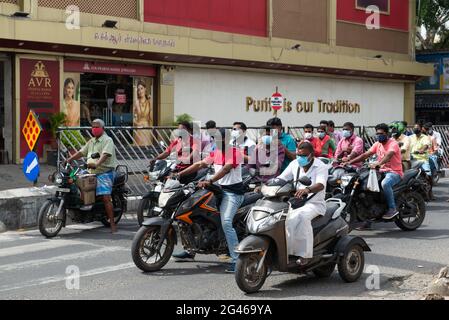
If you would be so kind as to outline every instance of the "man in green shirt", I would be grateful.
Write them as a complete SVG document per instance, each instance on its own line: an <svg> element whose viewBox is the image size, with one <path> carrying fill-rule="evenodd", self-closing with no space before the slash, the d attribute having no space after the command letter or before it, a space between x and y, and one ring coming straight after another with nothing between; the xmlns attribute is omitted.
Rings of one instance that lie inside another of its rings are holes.
<svg viewBox="0 0 449 320"><path fill-rule="evenodd" d="M78 160L82 157L88 157L88 167L92 173L97 175L97 180L96 195L102 197L105 206L105 210L110 222L111 230L112 234L116 232L116 226L114 221L113 206L111 196L117 159L116 159L114 141L104 131L104 121L100 119L97 119L92 122L92 130L93 138L89 140L84 147L72 156L67 159L68 164L69 163L74 160ZM98 160L89 158L95 153L99 153L100 157Z"/></svg>

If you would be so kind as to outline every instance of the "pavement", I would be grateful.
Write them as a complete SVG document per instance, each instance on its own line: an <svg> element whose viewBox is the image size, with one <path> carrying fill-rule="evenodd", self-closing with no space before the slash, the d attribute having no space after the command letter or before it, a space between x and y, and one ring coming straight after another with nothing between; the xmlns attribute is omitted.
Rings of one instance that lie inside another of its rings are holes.
<svg viewBox="0 0 449 320"><path fill-rule="evenodd" d="M422 227L414 232L403 232L393 224L376 224L373 231L353 232L365 238L373 251L366 254L366 270L359 282L348 284L343 282L336 271L328 279L318 279L311 275L282 274L274 271L258 294L246 295L239 290L232 275L224 272L226 265L214 256L199 255L195 262L184 263L169 262L160 272L145 274L135 267L131 259L130 247L132 239L138 228L134 215L128 215L120 222L118 234L111 235L108 230L99 224L73 225L65 229L55 239L44 239L37 230L11 231L0 234L0 299L146 299L157 300L168 299L183 300L224 299L253 300L257 301L276 299L310 300L337 299L422 299L429 284L441 268L449 264L449 205L446 201L449 179L443 179L435 189L437 200L429 204L426 218ZM71 277L76 270L80 273L79 289L73 289L75 282Z"/></svg>
<svg viewBox="0 0 449 320"><path fill-rule="evenodd" d="M21 188L34 187L33 183L27 180L24 175L22 169L24 165L0 165L0 191L12 189ZM46 185L52 185L48 180L49 175L56 171L56 167L51 166L44 164L40 164L40 176L38 179L37 187L42 187Z"/></svg>

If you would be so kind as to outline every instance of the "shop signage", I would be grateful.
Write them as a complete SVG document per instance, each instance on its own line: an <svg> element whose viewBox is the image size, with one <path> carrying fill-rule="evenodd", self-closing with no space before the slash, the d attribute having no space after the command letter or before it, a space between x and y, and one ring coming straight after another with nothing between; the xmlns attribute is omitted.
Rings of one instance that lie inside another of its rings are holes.
<svg viewBox="0 0 449 320"><path fill-rule="evenodd" d="M104 31L106 32L96 32L93 36L94 40L98 42L103 42L107 43L111 45L123 45L121 44L130 45L137 44L143 46L155 47L162 48L176 48L176 41L171 39L166 39L155 37L151 37L121 33L120 32L114 33Z"/></svg>
<svg viewBox="0 0 449 320"><path fill-rule="evenodd" d="M49 116L59 111L60 99L59 74L60 74L59 61L40 60L20 58L20 123L24 125L22 132L24 136L20 143L20 157L24 158L29 150L35 151L39 157L43 157L43 148L44 144L50 144L53 138L49 129Z"/></svg>
<svg viewBox="0 0 449 320"><path fill-rule="evenodd" d="M64 71L67 72L90 73L111 74L117 75L138 76L144 76L153 77L156 75L156 71L153 67L144 65L132 64L121 64L98 62L93 62L77 60L64 60Z"/></svg>
<svg viewBox="0 0 449 320"><path fill-rule="evenodd" d="M271 108L275 110L276 111L280 110L282 108L284 101L283 95L279 93L277 88L276 87L276 92L272 95L271 100Z"/></svg>
<svg viewBox="0 0 449 320"><path fill-rule="evenodd" d="M359 103L351 102L347 100L325 101L321 99L317 99L317 101L298 101L295 103L286 99L283 99L282 106L278 109L273 108L272 104L273 98L266 98L263 100L257 100L251 97L246 97L246 111L261 112L276 112L281 109L286 113L296 112L297 113L329 113L327 114L341 113L352 114L361 112L361 107Z"/></svg>

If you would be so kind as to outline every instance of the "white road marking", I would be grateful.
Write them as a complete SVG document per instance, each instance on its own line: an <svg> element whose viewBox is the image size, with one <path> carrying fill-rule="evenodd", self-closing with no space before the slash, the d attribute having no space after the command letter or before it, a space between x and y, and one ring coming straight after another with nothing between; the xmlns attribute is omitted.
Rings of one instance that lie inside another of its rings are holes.
<svg viewBox="0 0 449 320"><path fill-rule="evenodd" d="M47 259L39 259L24 261L24 262L8 264L4 265L0 265L0 273L7 271L14 271L34 267L40 267L44 265L53 264L65 261L84 259L88 258L95 257L104 253L114 252L119 251L129 251L129 248L119 247L102 247L97 249L71 254L62 255L54 257Z"/></svg>
<svg viewBox="0 0 449 320"><path fill-rule="evenodd" d="M69 246L78 245L93 245L86 242L76 241L72 240L54 239L52 240L45 240L45 242L41 242L33 244L12 247L0 249L0 258L15 255L30 253L52 249Z"/></svg>
<svg viewBox="0 0 449 320"><path fill-rule="evenodd" d="M65 281L67 276L63 276L47 277L24 282L20 284L11 286L9 285L0 286L0 292L4 292L9 291L16 290L53 283ZM120 265L102 267L86 271L80 273L80 278L97 275L105 273L117 271L131 268L135 268L135 263L127 263L125 264L118 264Z"/></svg>

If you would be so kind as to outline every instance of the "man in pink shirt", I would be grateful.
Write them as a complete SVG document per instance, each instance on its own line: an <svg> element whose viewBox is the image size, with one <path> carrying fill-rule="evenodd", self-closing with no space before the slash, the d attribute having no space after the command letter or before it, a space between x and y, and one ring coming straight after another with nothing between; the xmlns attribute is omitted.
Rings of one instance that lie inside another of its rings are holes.
<svg viewBox="0 0 449 320"><path fill-rule="evenodd" d="M359 156L363 153L364 149L364 144L363 140L359 137L355 135L354 130L354 124L351 122L346 122L343 127L342 134L342 138L339 142L335 154L335 158L343 162L347 162ZM362 167L362 162L358 162L353 164L356 167Z"/></svg>
<svg viewBox="0 0 449 320"><path fill-rule="evenodd" d="M375 127L377 141L369 151L350 161L348 164L351 164L366 160L366 159L375 154L377 155L377 162L370 164L371 168L380 168L380 171L385 173L385 177L382 182L382 187L389 209L382 219L391 220L399 214L397 210L393 191L393 187L399 183L403 176L401 153L398 143L395 140L388 137L389 128L387 124L382 123Z"/></svg>

